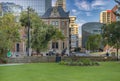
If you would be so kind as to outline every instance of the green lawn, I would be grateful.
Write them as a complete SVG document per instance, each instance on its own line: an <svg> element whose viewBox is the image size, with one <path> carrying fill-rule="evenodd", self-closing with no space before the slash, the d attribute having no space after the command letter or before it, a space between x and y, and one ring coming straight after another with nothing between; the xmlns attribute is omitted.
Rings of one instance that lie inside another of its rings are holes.
<svg viewBox="0 0 120 81"><path fill-rule="evenodd" d="M0 66L0 81L120 81L120 62L104 62L100 63L100 66L70 66L60 65L56 63L43 63L27 64L11 66Z"/></svg>

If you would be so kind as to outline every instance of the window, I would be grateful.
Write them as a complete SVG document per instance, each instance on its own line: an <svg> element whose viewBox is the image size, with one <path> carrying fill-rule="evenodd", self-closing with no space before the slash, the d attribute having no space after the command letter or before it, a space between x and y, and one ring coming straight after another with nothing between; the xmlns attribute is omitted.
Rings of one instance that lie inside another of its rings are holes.
<svg viewBox="0 0 120 81"><path fill-rule="evenodd" d="M57 26L58 25L58 21L52 21L52 25Z"/></svg>
<svg viewBox="0 0 120 81"><path fill-rule="evenodd" d="M63 43L63 50L64 48L64 41Z"/></svg>
<svg viewBox="0 0 120 81"><path fill-rule="evenodd" d="M56 25L58 25L58 21L56 21Z"/></svg>
<svg viewBox="0 0 120 81"><path fill-rule="evenodd" d="M55 21L52 21L52 25L55 25Z"/></svg>
<svg viewBox="0 0 120 81"><path fill-rule="evenodd" d="M65 34L63 29L62 32L63 36Z"/></svg>
<svg viewBox="0 0 120 81"><path fill-rule="evenodd" d="M64 20L63 22L62 20L62 26L66 25L65 24Z"/></svg>
<svg viewBox="0 0 120 81"><path fill-rule="evenodd" d="M16 52L17 52L21 51L18 49L20 49L19 45L20 46L18 42L16 45Z"/></svg>
<svg viewBox="0 0 120 81"><path fill-rule="evenodd" d="M58 50L58 42L52 42L52 48L57 48Z"/></svg>

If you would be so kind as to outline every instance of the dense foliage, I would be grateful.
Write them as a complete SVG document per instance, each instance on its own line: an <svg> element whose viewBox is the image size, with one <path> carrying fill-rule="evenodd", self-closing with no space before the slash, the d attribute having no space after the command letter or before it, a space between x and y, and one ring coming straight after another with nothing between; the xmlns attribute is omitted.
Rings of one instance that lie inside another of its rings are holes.
<svg viewBox="0 0 120 81"><path fill-rule="evenodd" d="M101 35L96 34L98 35L93 35L89 36L87 40L86 45L87 50L95 51L100 49L98 48L102 48L101 47L102 38Z"/></svg>
<svg viewBox="0 0 120 81"><path fill-rule="evenodd" d="M63 61L59 62L59 64L64 65L77 66L90 66L99 65L99 63L94 61L89 60L91 59L86 59L74 60L70 59L72 60L67 61Z"/></svg>
<svg viewBox="0 0 120 81"><path fill-rule="evenodd" d="M104 41L106 41L106 44L110 45L111 46L112 46L117 49L117 57L118 55L118 50L120 47L120 21L116 22L112 22L114 23L104 25L102 29L103 29L103 33L102 34Z"/></svg>
<svg viewBox="0 0 120 81"><path fill-rule="evenodd" d="M63 39L64 37L61 32L62 31L60 31L55 27L51 26L53 25L48 25L44 23L40 17L32 10L32 12L30 9L29 17L28 16L27 12L23 12L21 16L21 20L20 18L21 24L23 27L24 25L27 30L27 26L30 24L30 26L31 30L30 28L31 34L31 46L33 50L37 51L38 54L39 52L44 50L47 49L48 46L47 46L49 42L49 41L53 39L54 40ZM29 20L27 19L29 18ZM30 20L30 22L28 21Z"/></svg>
<svg viewBox="0 0 120 81"><path fill-rule="evenodd" d="M13 48L13 44L14 46L15 42L19 41L20 38L19 31L20 26L19 23L18 24L15 20L15 17L11 14L8 14L4 15L4 16L0 18L0 53L1 55L5 55L5 53L9 50L7 49L12 50Z"/></svg>

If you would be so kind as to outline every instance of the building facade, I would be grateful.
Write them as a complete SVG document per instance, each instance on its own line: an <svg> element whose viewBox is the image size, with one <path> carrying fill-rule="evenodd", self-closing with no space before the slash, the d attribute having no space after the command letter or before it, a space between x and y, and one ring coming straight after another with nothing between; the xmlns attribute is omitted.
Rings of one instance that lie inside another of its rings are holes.
<svg viewBox="0 0 120 81"><path fill-rule="evenodd" d="M68 17L70 18L70 25L69 23L70 30L70 47L71 51L75 49L73 48L77 48L78 46L78 41L79 43L78 36L78 26L75 22L76 20L76 16L72 16Z"/></svg>
<svg viewBox="0 0 120 81"><path fill-rule="evenodd" d="M100 14L100 23L105 23L103 24L109 23L113 22L112 21L111 17L112 18L111 16L112 14L111 15L112 11L110 10L105 10L107 11L102 11Z"/></svg>
<svg viewBox="0 0 120 81"><path fill-rule="evenodd" d="M3 16L2 7L1 3L0 6L0 17Z"/></svg>
<svg viewBox="0 0 120 81"><path fill-rule="evenodd" d="M5 3L10 2L8 3L13 3L17 5L19 5L23 7L23 10L27 10L28 6L29 7L35 10L35 12L37 12L39 16L42 16L45 12L46 10L52 6L52 1L50 0L0 0L0 3L4 2Z"/></svg>
<svg viewBox="0 0 120 81"><path fill-rule="evenodd" d="M57 42L51 41L50 40L49 49L50 50L54 50L56 52L61 54L64 50L66 54L69 54L69 12L65 12L61 6L57 6L59 7L53 7L48 9L44 15L43 14L42 19L46 24L50 24L57 28L63 33L65 37L64 41L60 40L56 41Z"/></svg>
<svg viewBox="0 0 120 81"><path fill-rule="evenodd" d="M86 42L89 36L92 35L97 34L101 34L102 33L102 29L100 28L104 25L98 22L88 22L90 23L86 23L82 25L82 48L86 48Z"/></svg>
<svg viewBox="0 0 120 81"><path fill-rule="evenodd" d="M120 4L119 4L115 6L114 7L112 10L115 14L116 16L116 20L119 21L120 21L120 15L119 17L120 13Z"/></svg>
<svg viewBox="0 0 120 81"><path fill-rule="evenodd" d="M56 2L56 6L61 6L66 12L66 0L57 0Z"/></svg>
<svg viewBox="0 0 120 81"><path fill-rule="evenodd" d="M7 13L12 13L15 17L16 15L16 21L19 22L20 13L23 11L26 11L28 7L29 7L35 10L35 12L37 12L39 16L42 16L45 12L47 9L51 7L51 0L0 0L0 13L1 11L0 15L2 15L2 16ZM13 51L12 49L13 55L13 57L20 56L27 56L27 49L26 44L25 40L26 42L26 36L27 38L25 31L24 33L25 29L23 28L19 30L20 34L21 41L20 42L16 42L14 46L13 47Z"/></svg>
<svg viewBox="0 0 120 81"><path fill-rule="evenodd" d="M14 4L15 3L11 3L7 2L7 3L2 2L1 4L0 2L2 12L2 16L7 13L10 13L14 15L16 19L16 22L19 22L20 15L23 10L22 6Z"/></svg>
<svg viewBox="0 0 120 81"><path fill-rule="evenodd" d="M116 15L114 14L115 10L116 12L117 6L113 6L115 7L111 10L102 11L100 14L100 23L108 24L116 21Z"/></svg>
<svg viewBox="0 0 120 81"><path fill-rule="evenodd" d="M117 21L117 18L115 14L114 15L114 11L115 13L118 8L118 6L116 4L112 9L112 13L113 11L112 16L112 20L113 22Z"/></svg>

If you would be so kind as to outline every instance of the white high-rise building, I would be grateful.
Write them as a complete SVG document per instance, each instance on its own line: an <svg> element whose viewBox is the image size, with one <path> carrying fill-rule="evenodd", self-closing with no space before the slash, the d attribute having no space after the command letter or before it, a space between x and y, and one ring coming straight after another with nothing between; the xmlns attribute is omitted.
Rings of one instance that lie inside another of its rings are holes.
<svg viewBox="0 0 120 81"><path fill-rule="evenodd" d="M35 10L35 12L37 12L39 16L42 16L47 10L49 8L52 6L52 1L50 0L0 0L0 3L4 2L5 3L10 2L8 3L13 3L17 5L19 5L23 7L23 10L27 10L28 6Z"/></svg>

